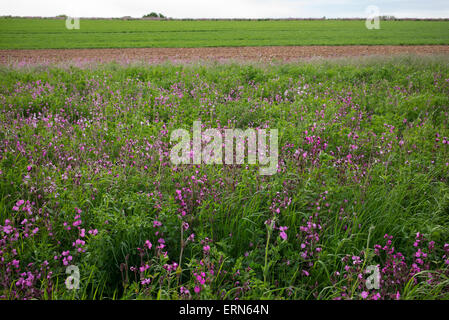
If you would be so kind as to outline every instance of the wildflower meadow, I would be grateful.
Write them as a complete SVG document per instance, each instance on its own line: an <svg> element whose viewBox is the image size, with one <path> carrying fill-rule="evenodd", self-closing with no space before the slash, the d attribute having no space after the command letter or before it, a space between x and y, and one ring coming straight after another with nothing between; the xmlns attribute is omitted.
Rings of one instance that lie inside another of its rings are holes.
<svg viewBox="0 0 449 320"><path fill-rule="evenodd" d="M0 66L0 299L167 299L196 300L299 299L344 300L449 299L449 59L447 55L428 57L405 56L303 61L288 63L226 62L164 63L29 64ZM208 163L195 161L194 141L202 148L203 156L211 152L205 131L223 134L230 129L259 133L266 132L265 148L276 151L273 173L261 174L262 163L247 149L248 137L237 140L235 150L219 141L214 150L223 151L223 158ZM177 130L188 134L183 162L173 163L170 156L179 140L171 134ZM241 146L240 161L225 162L225 155L238 156L236 149ZM200 123L201 134L194 139L193 124ZM276 139L269 140L269 133L277 130Z"/></svg>

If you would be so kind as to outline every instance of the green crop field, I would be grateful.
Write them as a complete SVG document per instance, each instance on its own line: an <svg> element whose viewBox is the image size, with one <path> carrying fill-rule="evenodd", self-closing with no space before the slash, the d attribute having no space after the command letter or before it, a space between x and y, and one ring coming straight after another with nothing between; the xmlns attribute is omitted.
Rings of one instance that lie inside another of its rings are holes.
<svg viewBox="0 0 449 320"><path fill-rule="evenodd" d="M443 45L449 44L449 21L381 21L379 30L366 29L364 20L339 21L335 20L292 21L285 20L275 21L197 21L163 20L159 21L139 20L80 20L80 29L68 30L65 26L65 19L22 19L2 18L0 22L0 49L33 49L56 48L116 48L139 47L206 47L229 46L269 46L318 45Z"/></svg>

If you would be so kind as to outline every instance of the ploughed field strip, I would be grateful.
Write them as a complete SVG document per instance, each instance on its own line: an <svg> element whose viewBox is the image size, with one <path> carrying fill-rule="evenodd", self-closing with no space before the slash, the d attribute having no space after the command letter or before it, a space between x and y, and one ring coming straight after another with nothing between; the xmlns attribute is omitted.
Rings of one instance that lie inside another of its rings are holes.
<svg viewBox="0 0 449 320"><path fill-rule="evenodd" d="M397 46L359 46L289 46L245 47L217 47L195 48L142 48L102 49L50 49L28 50L0 50L0 64L14 64L21 63L28 64L74 62L110 62L114 61L123 62L142 61L154 63L167 61L176 62L186 62L200 60L209 60L224 61L228 60L259 61L271 61L275 60L286 61L292 61L317 57L333 58L352 56L391 55L411 54L426 55L444 55L449 54L449 45Z"/></svg>

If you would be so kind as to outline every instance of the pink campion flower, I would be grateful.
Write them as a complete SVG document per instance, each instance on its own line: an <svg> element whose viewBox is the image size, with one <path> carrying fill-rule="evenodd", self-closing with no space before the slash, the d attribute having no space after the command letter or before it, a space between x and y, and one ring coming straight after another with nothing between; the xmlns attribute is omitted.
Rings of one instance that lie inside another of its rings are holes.
<svg viewBox="0 0 449 320"><path fill-rule="evenodd" d="M82 221L81 220L77 220L73 222L73 226L77 226L81 225Z"/></svg>
<svg viewBox="0 0 449 320"><path fill-rule="evenodd" d="M199 286L195 286L194 291L194 292L198 294L201 290Z"/></svg>
<svg viewBox="0 0 449 320"><path fill-rule="evenodd" d="M163 249L165 246L165 240L162 238L161 237L158 241L159 244L157 248L159 249Z"/></svg>
<svg viewBox="0 0 449 320"><path fill-rule="evenodd" d="M28 172L32 170L32 166L27 166L27 170Z"/></svg>
<svg viewBox="0 0 449 320"><path fill-rule="evenodd" d="M16 202L15 206L13 206L12 210L15 211L19 211L20 207L24 204L25 201L24 200L20 200Z"/></svg>
<svg viewBox="0 0 449 320"><path fill-rule="evenodd" d="M364 290L361 294L361 296L364 300L365 299L368 297L369 293L365 291Z"/></svg>
<svg viewBox="0 0 449 320"><path fill-rule="evenodd" d="M281 227L283 226L279 227L280 232L280 236L283 240L287 240L287 235L285 231L289 228L284 226L285 227Z"/></svg>
<svg viewBox="0 0 449 320"><path fill-rule="evenodd" d="M76 241L71 244L74 246L81 246L85 245L85 241L80 239L77 239Z"/></svg>
<svg viewBox="0 0 449 320"><path fill-rule="evenodd" d="M96 229L91 229L93 230L89 230L88 233L94 236L98 234L98 230Z"/></svg>
<svg viewBox="0 0 449 320"><path fill-rule="evenodd" d="M16 268L18 269L19 267L19 260L14 259L12 262L12 265Z"/></svg>
<svg viewBox="0 0 449 320"><path fill-rule="evenodd" d="M146 240L145 245L148 249L151 249L152 247L152 243L148 240Z"/></svg>
<svg viewBox="0 0 449 320"><path fill-rule="evenodd" d="M206 254L210 252L210 246L208 245L204 246L203 247L204 253Z"/></svg>
<svg viewBox="0 0 449 320"><path fill-rule="evenodd" d="M181 287L180 289L180 293L183 294L189 294L190 293L189 290L184 287Z"/></svg>
<svg viewBox="0 0 449 320"><path fill-rule="evenodd" d="M162 223L156 220L154 220L153 225L154 228L162 226Z"/></svg>
<svg viewBox="0 0 449 320"><path fill-rule="evenodd" d="M5 226L3 226L3 232L7 233L5 234L10 234L12 231L12 227L9 225Z"/></svg>
<svg viewBox="0 0 449 320"><path fill-rule="evenodd" d="M149 270L149 266L150 265L146 264L145 265L140 267L139 270L141 273L145 272L148 268Z"/></svg>
<svg viewBox="0 0 449 320"><path fill-rule="evenodd" d="M80 236L81 238L85 237L85 229L83 228L81 229L80 230Z"/></svg>
<svg viewBox="0 0 449 320"><path fill-rule="evenodd" d="M381 298L379 297L381 297L379 293L377 293L373 296L373 300L377 300Z"/></svg>

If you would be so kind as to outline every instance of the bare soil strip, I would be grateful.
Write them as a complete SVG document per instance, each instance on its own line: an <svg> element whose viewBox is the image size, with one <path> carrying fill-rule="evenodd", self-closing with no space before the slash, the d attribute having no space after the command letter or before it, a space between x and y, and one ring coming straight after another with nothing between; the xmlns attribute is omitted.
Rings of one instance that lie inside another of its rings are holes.
<svg viewBox="0 0 449 320"><path fill-rule="evenodd" d="M364 56L412 54L425 55L444 55L449 54L449 45L396 46L359 46L279 46L257 47L219 47L197 48L134 48L112 49L66 49L22 50L0 50L0 64L27 64L81 62L124 62L143 61L151 63L160 63L165 61L180 62L188 62L200 60L227 61L231 60L244 61L292 61L313 58L334 58Z"/></svg>

